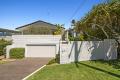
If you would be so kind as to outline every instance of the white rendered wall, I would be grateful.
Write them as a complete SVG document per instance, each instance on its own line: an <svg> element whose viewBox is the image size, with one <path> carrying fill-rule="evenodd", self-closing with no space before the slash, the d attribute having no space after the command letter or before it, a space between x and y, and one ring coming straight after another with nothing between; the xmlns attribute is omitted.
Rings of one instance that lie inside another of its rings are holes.
<svg viewBox="0 0 120 80"><path fill-rule="evenodd" d="M7 50L7 58L9 58L9 50L12 48L17 48L15 47L19 48L17 47L22 47L26 49L25 53L26 55L27 50L27 46L28 44L32 44L36 45L34 44L39 45L47 45L51 44L49 45L53 44L56 45L56 55L59 51L59 45L61 37L61 35L13 35L12 38L13 44L9 46L8 45L6 52Z"/></svg>
<svg viewBox="0 0 120 80"><path fill-rule="evenodd" d="M61 47L60 54L60 63L63 64L72 62L76 61L80 61L93 60L102 59L106 60L115 59L117 58L117 48L116 41L112 39L108 40L100 41L73 41L67 44L61 44L60 47Z"/></svg>

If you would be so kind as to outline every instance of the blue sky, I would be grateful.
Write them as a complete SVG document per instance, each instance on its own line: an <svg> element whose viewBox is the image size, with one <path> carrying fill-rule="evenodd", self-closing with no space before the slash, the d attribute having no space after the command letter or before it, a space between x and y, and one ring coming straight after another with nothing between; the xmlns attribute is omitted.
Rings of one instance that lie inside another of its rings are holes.
<svg viewBox="0 0 120 80"><path fill-rule="evenodd" d="M86 13L91 10L91 8L95 5L100 3L104 1L105 0L0 0L0 28L15 29L17 27L33 22L39 20L41 20L55 24L65 24L65 28L69 28L70 27L70 23L72 19L74 19L78 20L85 16Z"/></svg>

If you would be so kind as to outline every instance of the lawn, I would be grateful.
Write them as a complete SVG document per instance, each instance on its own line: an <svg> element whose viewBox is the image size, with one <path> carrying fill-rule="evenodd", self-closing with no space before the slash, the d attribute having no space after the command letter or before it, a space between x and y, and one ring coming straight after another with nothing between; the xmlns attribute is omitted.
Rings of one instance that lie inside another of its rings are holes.
<svg viewBox="0 0 120 80"><path fill-rule="evenodd" d="M85 61L77 63L66 64L60 65L49 65L42 69L32 76L27 79L30 80L120 80L120 60L107 61L103 61L99 60L100 61Z"/></svg>
<svg viewBox="0 0 120 80"><path fill-rule="evenodd" d="M7 62L5 61L1 61L0 59L0 64L3 64Z"/></svg>

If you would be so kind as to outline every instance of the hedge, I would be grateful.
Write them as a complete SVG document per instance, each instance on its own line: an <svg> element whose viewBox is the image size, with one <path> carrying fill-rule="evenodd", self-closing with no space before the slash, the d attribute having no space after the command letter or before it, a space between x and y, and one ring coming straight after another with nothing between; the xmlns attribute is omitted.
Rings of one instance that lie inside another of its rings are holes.
<svg viewBox="0 0 120 80"><path fill-rule="evenodd" d="M75 37L71 36L68 37L70 41L84 41L85 40L85 36L84 35L80 35Z"/></svg>
<svg viewBox="0 0 120 80"><path fill-rule="evenodd" d="M10 58L17 59L19 59L24 58L25 50L25 48L12 48L10 51Z"/></svg>
<svg viewBox="0 0 120 80"><path fill-rule="evenodd" d="M6 46L11 44L11 41L7 41L3 39L1 39L0 42L0 56L5 54L5 48Z"/></svg>
<svg viewBox="0 0 120 80"><path fill-rule="evenodd" d="M47 65L50 65L55 63L59 63L60 61L60 54L56 54L56 57L53 59L49 61Z"/></svg>

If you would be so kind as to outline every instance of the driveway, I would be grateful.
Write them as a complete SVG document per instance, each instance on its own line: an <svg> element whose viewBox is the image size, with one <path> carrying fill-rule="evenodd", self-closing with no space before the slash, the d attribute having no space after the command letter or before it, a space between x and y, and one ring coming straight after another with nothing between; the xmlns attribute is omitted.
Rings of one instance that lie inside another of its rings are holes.
<svg viewBox="0 0 120 80"><path fill-rule="evenodd" d="M16 61L4 64L0 64L0 80L20 80L27 76L39 68L46 64L47 64L50 59L51 58L25 58L27 59L17 60Z"/></svg>

